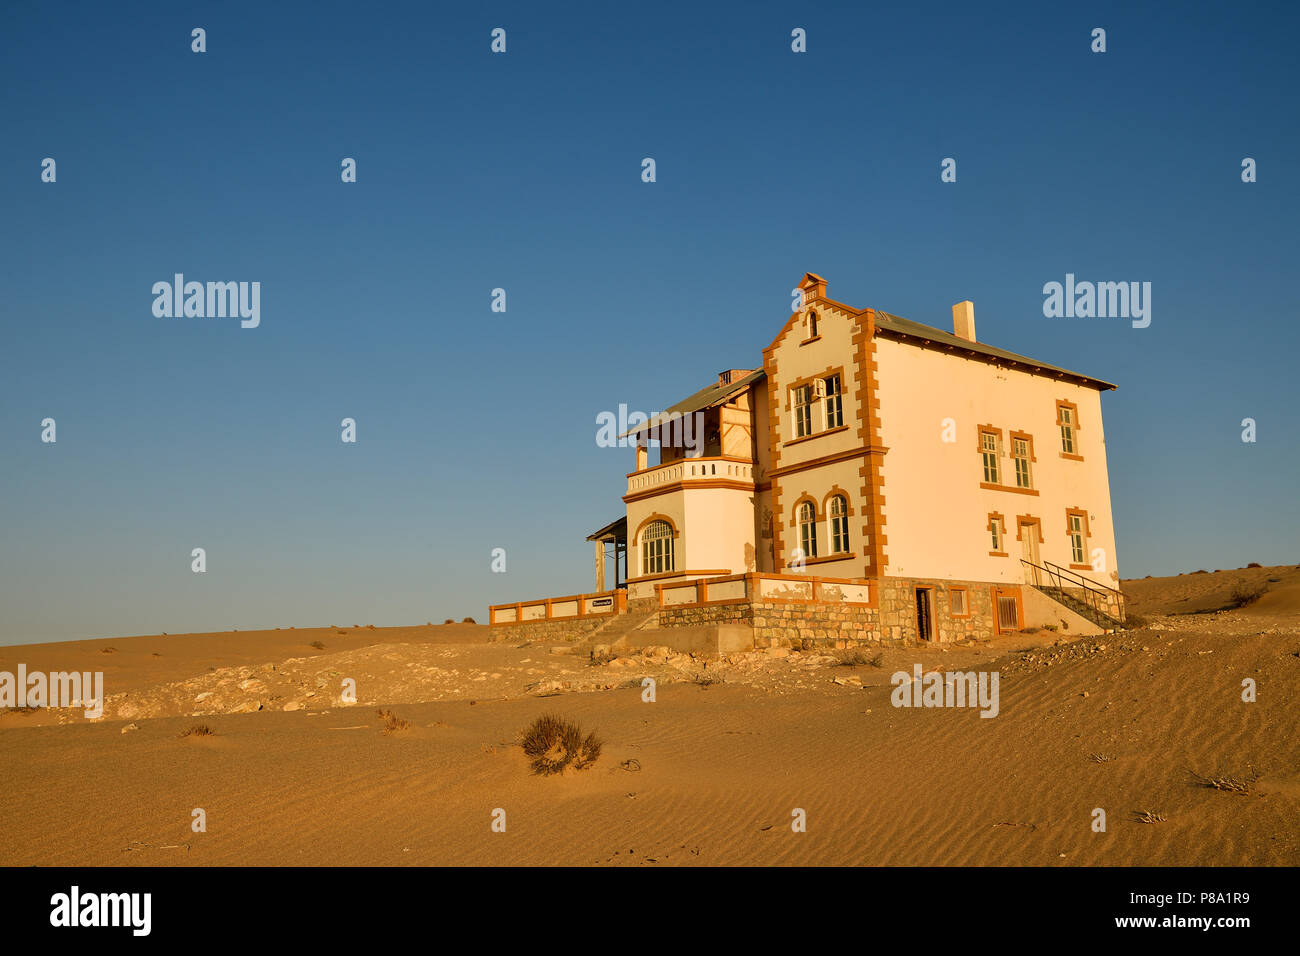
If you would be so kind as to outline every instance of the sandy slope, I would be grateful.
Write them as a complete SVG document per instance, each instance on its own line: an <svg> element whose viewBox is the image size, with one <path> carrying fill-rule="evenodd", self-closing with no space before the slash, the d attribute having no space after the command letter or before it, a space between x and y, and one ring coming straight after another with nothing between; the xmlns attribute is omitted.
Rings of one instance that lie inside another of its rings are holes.
<svg viewBox="0 0 1300 956"><path fill-rule="evenodd" d="M1051 633L1019 635L979 648L887 650L880 666L836 667L823 655L747 655L712 664L663 654L596 666L538 645L484 644L485 628L417 628L330 637L294 632L114 640L115 655L100 655L102 643L3 649L2 670L21 658L31 667L96 666L106 656L119 668L108 687L141 713L58 725L50 712L0 718L0 863L11 864L833 864L1300 864L1300 743L1295 732L1300 676L1300 615L1289 609L1286 572L1266 568L1283 600L1218 614L1159 616L1156 585L1141 581L1151 625L1141 631L1056 646ZM893 708L888 676L919 661L927 669L997 668L1002 675L1000 716L982 720L974 710ZM532 717L554 711L599 731L607 746L593 769L557 778L532 776L516 740ZM1243 795L1207 788L1191 774L1259 774L1252 793ZM338 706L332 684L346 672L358 674L359 705ZM373 711L389 705L413 727L386 737ZM659 680L656 703L641 702L640 677ZM217 731L211 738L177 736L200 719ZM189 831L194 807L207 810L208 832ZM1258 683L1258 702L1241 702L1243 676ZM1095 807L1108 812L1107 833L1090 831ZM795 807L807 811L807 833L790 831ZM506 809L507 832L490 830L493 808ZM1226 582L1199 581L1197 601ZM261 712L228 712L256 696ZM190 685L217 688L196 704ZM1161 814L1163 823L1138 822L1142 809Z"/></svg>

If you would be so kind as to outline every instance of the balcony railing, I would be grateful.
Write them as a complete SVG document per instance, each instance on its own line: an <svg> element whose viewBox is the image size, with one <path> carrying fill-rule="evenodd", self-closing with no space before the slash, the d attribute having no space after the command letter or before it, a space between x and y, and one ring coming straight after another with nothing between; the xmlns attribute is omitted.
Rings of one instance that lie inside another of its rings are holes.
<svg viewBox="0 0 1300 956"><path fill-rule="evenodd" d="M702 457L698 458L685 458L628 475L628 493L644 492L663 486L680 482L686 483L725 480L749 483L753 481L754 465L752 461L727 457Z"/></svg>

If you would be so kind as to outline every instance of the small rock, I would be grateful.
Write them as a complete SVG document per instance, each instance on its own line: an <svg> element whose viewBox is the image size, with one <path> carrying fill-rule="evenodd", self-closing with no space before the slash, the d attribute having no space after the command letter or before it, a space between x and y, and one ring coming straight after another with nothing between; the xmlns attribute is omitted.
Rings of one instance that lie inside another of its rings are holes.
<svg viewBox="0 0 1300 956"><path fill-rule="evenodd" d="M133 722L125 726L121 729L121 733L125 734L129 732L134 731L139 729L137 725Z"/></svg>

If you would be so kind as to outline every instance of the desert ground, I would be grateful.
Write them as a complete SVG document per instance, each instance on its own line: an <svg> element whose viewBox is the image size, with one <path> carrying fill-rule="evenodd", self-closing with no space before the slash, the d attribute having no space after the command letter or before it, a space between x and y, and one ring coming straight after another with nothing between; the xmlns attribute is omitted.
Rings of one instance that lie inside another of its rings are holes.
<svg viewBox="0 0 1300 956"><path fill-rule="evenodd" d="M349 625L267 631L136 637L0 648L0 671L103 670L107 698L102 719L87 720L81 710L43 709L0 712L0 865L787 865L1300 865L1300 569L1288 566L1190 574L1123 582L1138 629L1088 639L1043 629L965 645L847 653L772 649L707 661L658 649L599 663L546 643L527 643L473 624L384 628ZM918 663L926 670L998 670L1001 713L983 720L977 710L892 707L890 675ZM554 713L599 734L604 748L590 769L534 775L519 742L531 720ZM357 704L340 700L344 678L355 680ZM641 699L646 675L658 682L655 702ZM1245 677L1257 684L1256 702L1241 700ZM190 828L195 808L206 813L206 833ZM1094 809L1106 811L1106 832L1093 832ZM394 730L376 713L383 708L407 726ZM795 809L806 814L806 833L791 829ZM504 810L505 832L492 829L497 810Z"/></svg>

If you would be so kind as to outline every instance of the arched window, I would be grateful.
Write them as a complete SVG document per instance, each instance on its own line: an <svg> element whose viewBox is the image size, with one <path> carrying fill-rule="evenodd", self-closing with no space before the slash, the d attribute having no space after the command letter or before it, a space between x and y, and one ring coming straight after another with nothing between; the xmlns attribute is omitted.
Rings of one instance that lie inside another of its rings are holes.
<svg viewBox="0 0 1300 956"><path fill-rule="evenodd" d="M816 515L814 504L806 501L799 506L799 522L801 549L805 559L817 557Z"/></svg>
<svg viewBox="0 0 1300 956"><path fill-rule="evenodd" d="M829 507L832 553L848 553L850 549L849 544L848 515L847 502L843 496L837 495L831 498Z"/></svg>
<svg viewBox="0 0 1300 956"><path fill-rule="evenodd" d="M642 554L641 571L643 575L670 572L674 570L674 546L673 529L667 521L656 520L649 523L643 531L641 537Z"/></svg>

